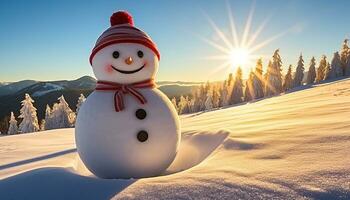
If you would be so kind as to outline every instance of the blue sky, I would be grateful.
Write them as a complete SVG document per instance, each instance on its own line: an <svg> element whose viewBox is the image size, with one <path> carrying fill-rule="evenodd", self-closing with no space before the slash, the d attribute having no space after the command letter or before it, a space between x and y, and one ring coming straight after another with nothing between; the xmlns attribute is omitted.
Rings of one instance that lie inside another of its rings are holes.
<svg viewBox="0 0 350 200"><path fill-rule="evenodd" d="M196 1L192 0L174 1L163 1L159 0L137 1L124 0L112 1L32 1L6 0L0 2L0 82L7 81L16 81L26 79L47 80L73 79L86 75L93 75L88 59L91 50L97 38L109 25L109 18L112 13L119 10L128 10L133 16L135 25L148 33L157 44L161 54L160 67L157 80L174 80L195 81L218 80L226 77L227 71L223 70L213 73L222 61L207 60L203 58L220 52L200 39L197 35L210 39L216 40L217 36L206 18L205 13L211 18L223 32L227 33L229 29L226 1ZM296 65L299 54L303 53L305 62L307 66L312 55L318 60L323 53L330 57L333 53L339 49L344 38L350 36L350 1L312 0L307 1L299 0L280 1L274 0L236 1L229 1L239 34L242 34L250 8L255 4L255 11L253 16L251 34L263 22L266 17L271 17L264 29L255 42L261 42L272 36L294 27L286 34L256 52L258 54L267 55L264 59L264 66L276 48L280 48L285 69L290 64ZM248 66L244 71L249 72Z"/></svg>

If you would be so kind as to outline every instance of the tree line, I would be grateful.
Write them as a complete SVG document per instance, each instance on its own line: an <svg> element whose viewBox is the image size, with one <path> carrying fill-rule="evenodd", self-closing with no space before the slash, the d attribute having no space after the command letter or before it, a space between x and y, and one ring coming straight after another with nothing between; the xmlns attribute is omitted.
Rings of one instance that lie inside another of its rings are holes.
<svg viewBox="0 0 350 200"><path fill-rule="evenodd" d="M80 106L82 105L85 100L85 95L81 94L77 102L77 107L76 112L72 111L65 99L63 95L58 98L58 102L54 103L52 107L46 105L45 118L39 123L37 115L37 109L33 106L34 101L29 94L25 94L24 100L21 101L21 105L20 114L18 118L22 119L19 125L13 112L10 113L9 127L7 132L1 134L6 135L10 135L22 133L28 133L53 129L74 127L77 113L78 114Z"/></svg>
<svg viewBox="0 0 350 200"><path fill-rule="evenodd" d="M305 66L302 54L299 57L296 68L293 74L293 66L289 65L287 73L283 76L282 71L282 61L279 49L275 50L270 60L269 60L265 74L263 72L263 66L261 58L257 60L255 68L251 70L245 84L242 78L242 70L239 66L234 77L232 73L229 74L227 79L222 82L211 83L209 82L202 84L188 96L180 96L177 100L174 96L171 101L179 114L183 114L209 110L216 108L232 105L272 96L292 90L294 88L299 87L305 84L317 84L326 80L330 80L347 76L350 76L350 51L348 43L348 39L345 39L339 52L335 52L330 63L328 62L327 57L323 54L316 69L316 58L312 57L309 64L309 69L307 73L307 77L304 77Z"/></svg>

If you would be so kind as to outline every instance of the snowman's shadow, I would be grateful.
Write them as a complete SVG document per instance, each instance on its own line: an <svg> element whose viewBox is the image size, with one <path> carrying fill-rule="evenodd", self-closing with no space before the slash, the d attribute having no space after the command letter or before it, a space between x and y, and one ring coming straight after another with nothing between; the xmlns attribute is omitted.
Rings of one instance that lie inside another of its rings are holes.
<svg viewBox="0 0 350 200"><path fill-rule="evenodd" d="M210 132L201 132L189 131L183 133L181 141L177 155L174 161L169 167L162 175L168 175L180 172L191 168L201 163L222 144L229 134L230 133L226 131Z"/></svg>
<svg viewBox="0 0 350 200"><path fill-rule="evenodd" d="M178 152L174 160L164 173L159 176L164 176L176 173L187 170L196 166L203 162L207 158L222 144L229 134L229 132L227 131L208 132L206 131L200 132L196 131L186 131L188 132L183 132ZM75 173L85 176L93 176L89 170L85 166L77 154L77 163L75 167Z"/></svg>

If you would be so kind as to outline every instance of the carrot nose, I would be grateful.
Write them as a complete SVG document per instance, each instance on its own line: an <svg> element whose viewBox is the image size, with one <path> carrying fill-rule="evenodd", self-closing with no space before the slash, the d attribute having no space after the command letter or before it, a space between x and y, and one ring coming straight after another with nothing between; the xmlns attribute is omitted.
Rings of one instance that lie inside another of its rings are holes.
<svg viewBox="0 0 350 200"><path fill-rule="evenodd" d="M131 57L127 57L129 58L125 59L125 63L129 65L132 64L133 60Z"/></svg>

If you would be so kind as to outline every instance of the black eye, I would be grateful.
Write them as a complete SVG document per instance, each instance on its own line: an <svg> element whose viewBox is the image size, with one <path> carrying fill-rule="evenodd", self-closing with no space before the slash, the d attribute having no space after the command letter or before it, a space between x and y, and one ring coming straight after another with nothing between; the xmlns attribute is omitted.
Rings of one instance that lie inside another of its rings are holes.
<svg viewBox="0 0 350 200"><path fill-rule="evenodd" d="M138 51L137 54L139 58L142 58L144 55L145 54L141 51Z"/></svg>
<svg viewBox="0 0 350 200"><path fill-rule="evenodd" d="M119 54L120 55L118 51L114 51L113 54L112 54L115 59L119 58Z"/></svg>

